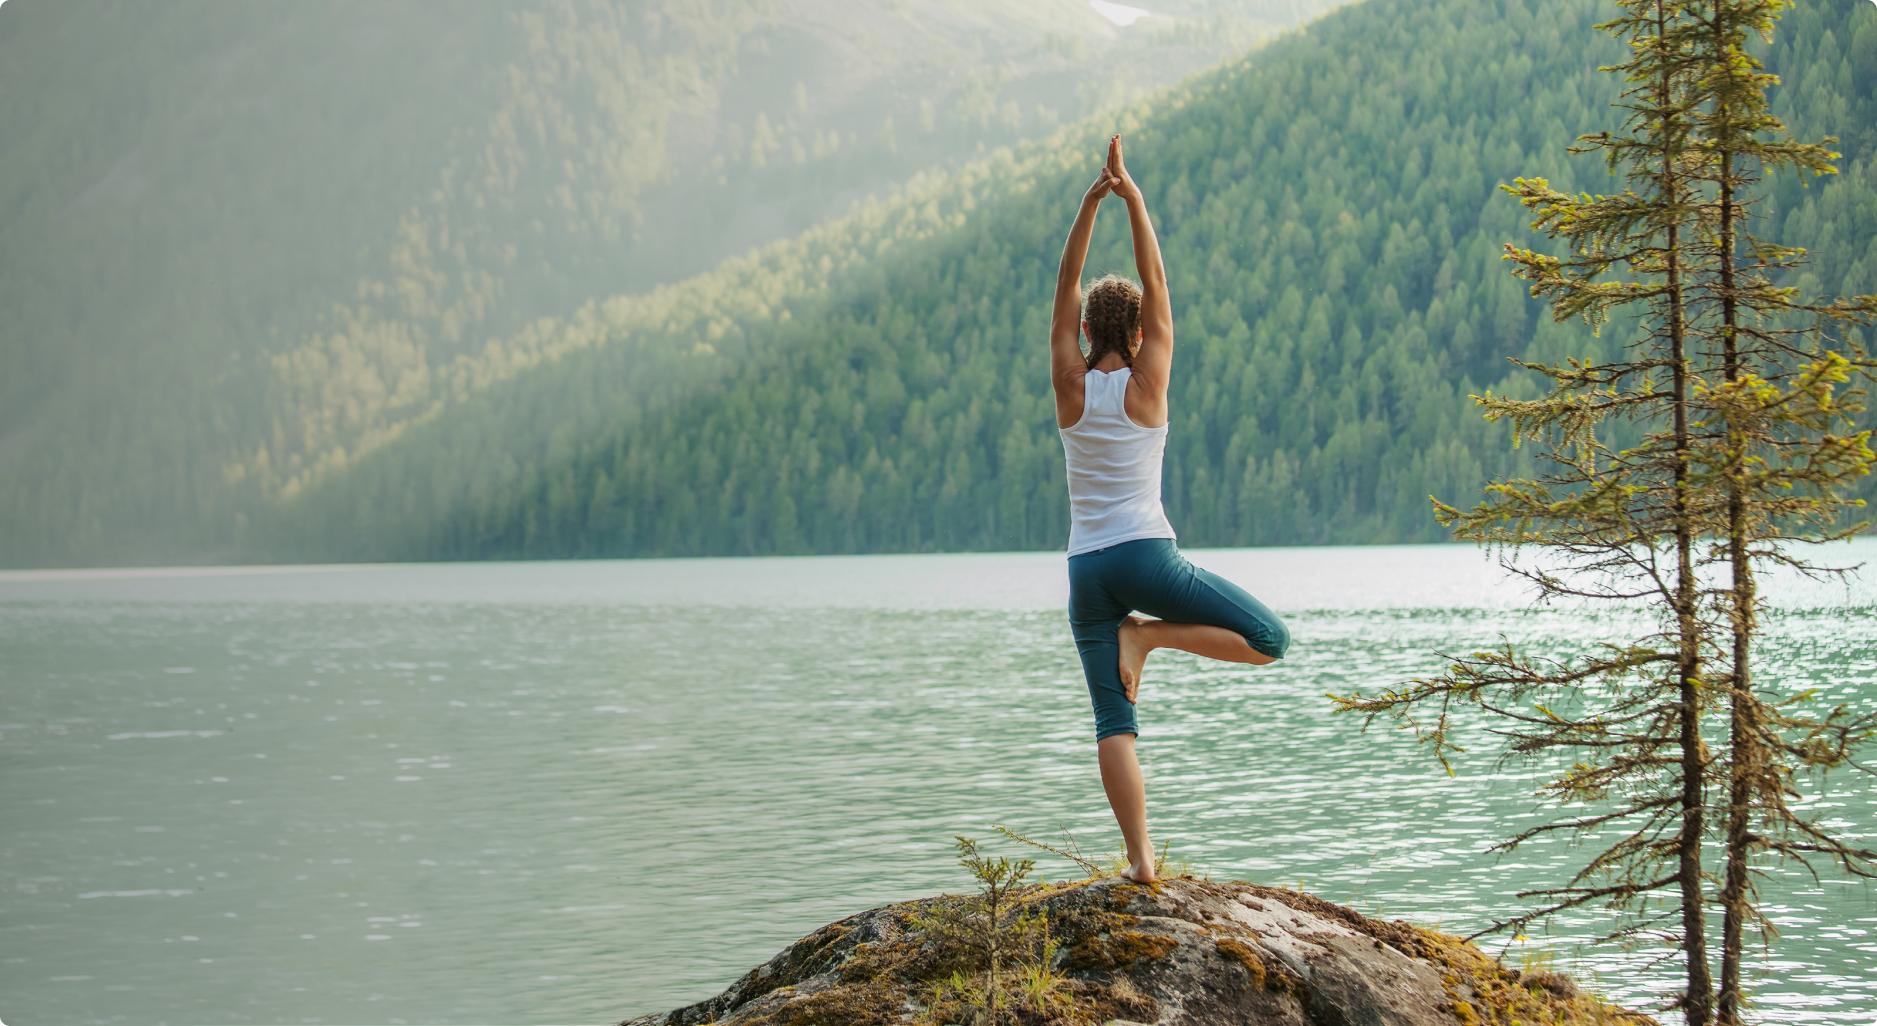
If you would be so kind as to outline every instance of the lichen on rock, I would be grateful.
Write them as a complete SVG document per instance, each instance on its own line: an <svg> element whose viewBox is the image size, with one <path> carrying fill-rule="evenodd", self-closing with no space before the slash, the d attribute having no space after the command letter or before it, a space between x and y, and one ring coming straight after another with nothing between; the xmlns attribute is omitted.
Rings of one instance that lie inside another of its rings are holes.
<svg viewBox="0 0 1877 1026"><path fill-rule="evenodd" d="M1376 920L1306 893L1242 882L1171 877L1145 887L1112 875L1096 879L1028 885L1012 895L1019 908L1043 916L1055 944L1035 999L1009 1005L1005 1021L1032 1026L1098 1026L1115 1021L1170 1026L1339 1026L1361 1024L1400 1026L1652 1026L1654 1019L1595 999L1556 972L1521 972L1459 938L1405 922ZM965 1021L932 1001L947 983L979 969L966 953L936 942L918 929L950 895L873 908L816 930L749 972L716 997L677 1010L626 1020L621 1026L872 1026Z"/></svg>

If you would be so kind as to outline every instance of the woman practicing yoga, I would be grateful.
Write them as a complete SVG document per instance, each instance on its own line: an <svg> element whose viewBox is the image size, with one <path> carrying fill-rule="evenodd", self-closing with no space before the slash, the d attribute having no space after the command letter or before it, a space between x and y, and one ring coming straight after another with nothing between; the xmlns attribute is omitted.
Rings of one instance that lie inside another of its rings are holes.
<svg viewBox="0 0 1877 1026"><path fill-rule="evenodd" d="M1051 330L1051 361L1057 420L1064 446L1072 520L1067 550L1070 623L1094 709L1100 775L1126 844L1129 866L1121 875L1141 883L1153 881L1155 853L1148 836L1143 782L1135 751L1137 725L1134 705L1146 656L1157 648L1173 648L1224 661L1265 665L1283 657L1291 639L1286 625L1272 610L1240 587L1184 559L1161 504L1161 470L1168 423L1168 387L1173 345L1171 309L1159 247L1141 193L1123 165L1120 136L1115 135L1099 176L1083 197L1059 267ZM1140 285L1121 276L1104 275L1081 296L1080 280L1098 205L1110 192L1126 201ZM1079 347L1078 327L1090 342L1086 357ZM1158 619L1134 617L1138 610Z"/></svg>

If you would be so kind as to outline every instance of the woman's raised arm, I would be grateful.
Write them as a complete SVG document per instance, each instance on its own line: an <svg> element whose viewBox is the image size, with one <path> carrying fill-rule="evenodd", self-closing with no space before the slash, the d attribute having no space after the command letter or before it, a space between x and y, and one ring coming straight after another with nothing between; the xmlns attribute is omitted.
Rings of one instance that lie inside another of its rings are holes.
<svg viewBox="0 0 1877 1026"><path fill-rule="evenodd" d="M1113 182L1108 165L1104 163L1096 180L1083 196L1060 261L1051 321L1051 381L1059 384L1066 378L1073 378L1086 369L1079 345L1082 295L1080 281L1099 203L1111 190Z"/></svg>
<svg viewBox="0 0 1877 1026"><path fill-rule="evenodd" d="M1125 201L1128 211L1137 270L1142 290L1141 313L1142 343L1132 362L1133 374L1158 389L1164 389L1169 379L1173 340L1172 317L1165 271L1158 242L1141 193L1124 166L1120 135L1111 137L1107 170L1112 181L1111 190Z"/></svg>

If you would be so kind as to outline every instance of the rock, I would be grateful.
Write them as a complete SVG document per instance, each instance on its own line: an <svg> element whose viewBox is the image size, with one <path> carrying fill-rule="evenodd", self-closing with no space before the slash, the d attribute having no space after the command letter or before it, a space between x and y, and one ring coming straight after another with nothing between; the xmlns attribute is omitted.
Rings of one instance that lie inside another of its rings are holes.
<svg viewBox="0 0 1877 1026"><path fill-rule="evenodd" d="M1069 1026L1473 1026L1487 1023L1654 1024L1649 1017L1601 1002L1555 972L1520 973L1456 937L1401 921L1379 921L1306 893L1236 881L1168 878L1147 887L1113 877L1032 885L1013 895L1019 906L1045 915L1056 949L1057 997L1040 1005L1022 1003L1012 1022ZM924 1021L933 986L960 968L921 927L922 918L958 896L941 896L875 908L825 926L789 946L714 998L666 1013L625 1020L620 1026L877 1026Z"/></svg>

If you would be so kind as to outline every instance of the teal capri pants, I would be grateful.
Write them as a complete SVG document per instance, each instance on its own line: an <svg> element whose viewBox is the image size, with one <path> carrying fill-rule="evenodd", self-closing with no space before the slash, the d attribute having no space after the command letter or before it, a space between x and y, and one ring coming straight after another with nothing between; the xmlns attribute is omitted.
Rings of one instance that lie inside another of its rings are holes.
<svg viewBox="0 0 1877 1026"><path fill-rule="evenodd" d="M1237 585L1187 561L1171 538L1142 538L1068 557L1070 624L1093 705L1097 740L1116 734L1138 732L1134 703L1127 701L1119 675L1118 627L1135 610L1163 620L1220 626L1240 634L1252 648L1274 658L1283 658L1291 640L1287 625L1269 607Z"/></svg>

